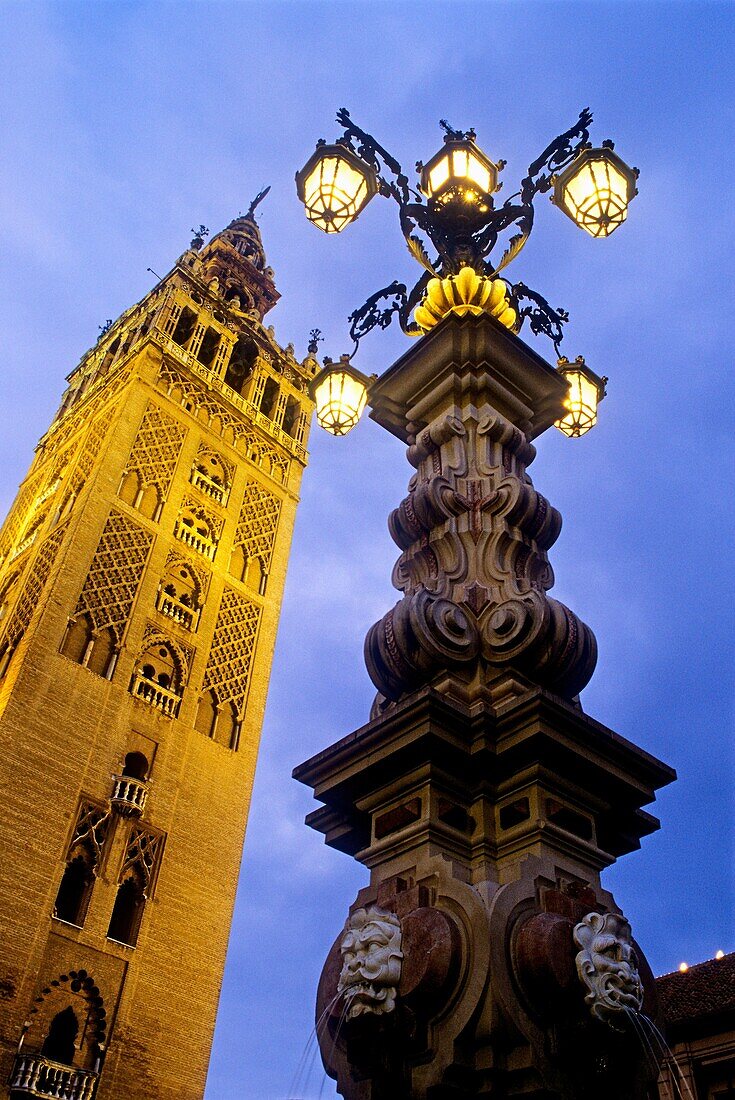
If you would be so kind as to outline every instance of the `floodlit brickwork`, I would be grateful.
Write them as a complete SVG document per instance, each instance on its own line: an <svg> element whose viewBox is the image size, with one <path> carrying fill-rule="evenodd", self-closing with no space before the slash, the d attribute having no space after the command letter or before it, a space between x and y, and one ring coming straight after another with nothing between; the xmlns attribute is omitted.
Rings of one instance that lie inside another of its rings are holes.
<svg viewBox="0 0 735 1100"><path fill-rule="evenodd" d="M70 1100L192 1100L202 1098L231 916L311 411L306 385L318 368L312 356L300 363L277 343L262 319L278 298L251 213L199 249L190 249L148 296L118 319L72 372L60 411L36 450L35 458L0 535L0 846L0 1077L12 1096L63 1096Z"/></svg>

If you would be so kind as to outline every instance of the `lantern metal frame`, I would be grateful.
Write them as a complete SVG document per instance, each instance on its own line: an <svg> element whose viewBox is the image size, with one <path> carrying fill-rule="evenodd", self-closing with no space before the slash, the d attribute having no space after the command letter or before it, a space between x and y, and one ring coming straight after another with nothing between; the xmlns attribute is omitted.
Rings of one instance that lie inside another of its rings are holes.
<svg viewBox="0 0 735 1100"><path fill-rule="evenodd" d="M410 291L397 279L368 297L365 303L349 315L350 333L356 351L361 339L375 327L385 329L396 317L404 333L415 337L422 331L410 316L421 300L430 278L454 275L464 266L471 266L479 275L495 278L520 254L532 231L535 216L534 201L538 195L550 192L558 175L569 167L583 150L590 148L589 129L593 114L585 108L574 125L553 140L531 164L517 191L498 207L490 194L471 220L457 215L458 202L440 203L413 187L398 161L368 133L354 123L345 107L338 111L336 119L344 131L336 144L343 150L348 149L375 174L376 193L394 200L398 206L400 227L409 250L425 271ZM550 337L558 356L564 326L570 317L564 308L553 308L545 298L522 282L508 283L508 298L517 315L516 332L527 322L532 334ZM457 131L442 119L447 144L474 142L474 131ZM306 165L311 167L327 147L323 139ZM496 261L490 255L503 243L505 249ZM415 167L421 178L425 166L419 161ZM436 253L432 260L427 249L432 246ZM500 161L495 166L499 172L506 162Z"/></svg>
<svg viewBox="0 0 735 1100"><path fill-rule="evenodd" d="M628 166L614 150L614 141L606 140L598 147L589 146L581 150L576 159L554 178L554 187L551 200L574 224L588 232L587 227L581 223L568 207L564 195L568 183L589 163L602 160L612 165L623 178L627 186L626 204L625 209L638 193L637 184L639 170ZM613 227L612 233L626 219L625 214L618 224ZM596 237L612 235L600 233L591 235Z"/></svg>

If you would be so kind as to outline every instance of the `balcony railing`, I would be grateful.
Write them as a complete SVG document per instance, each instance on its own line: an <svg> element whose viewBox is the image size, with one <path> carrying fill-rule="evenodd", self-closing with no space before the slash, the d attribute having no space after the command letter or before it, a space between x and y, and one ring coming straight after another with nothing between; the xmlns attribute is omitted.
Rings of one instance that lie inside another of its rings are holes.
<svg viewBox="0 0 735 1100"><path fill-rule="evenodd" d="M39 528L36 528L31 534L15 547L10 557L10 561L12 561L19 557L21 554L33 544L39 532Z"/></svg>
<svg viewBox="0 0 735 1100"><path fill-rule="evenodd" d="M159 710L168 717L176 717L180 701L180 696L154 681L150 680L141 673L136 673L133 678L131 691L134 696Z"/></svg>
<svg viewBox="0 0 735 1100"><path fill-rule="evenodd" d="M122 816L133 817L140 816L144 811L148 796L149 786L147 781L128 776L113 775L113 789L110 801L113 809Z"/></svg>
<svg viewBox="0 0 735 1100"><path fill-rule="evenodd" d="M215 481L202 471L194 467L191 473L191 483L197 488L209 496L218 503L222 504L226 501L227 491L225 487Z"/></svg>
<svg viewBox="0 0 735 1100"><path fill-rule="evenodd" d="M217 544L212 540L190 527L180 521L177 521L174 532L175 536L188 546L211 560L214 559Z"/></svg>
<svg viewBox="0 0 735 1100"><path fill-rule="evenodd" d="M20 1052L16 1058L9 1084L11 1098L24 1096L57 1098L57 1100L91 1100L98 1074L94 1072L80 1069L52 1061L39 1054Z"/></svg>
<svg viewBox="0 0 735 1100"><path fill-rule="evenodd" d="M157 609L163 614L170 618L189 631L194 631L196 627L196 621L198 617L198 612L165 592L160 592L157 601Z"/></svg>

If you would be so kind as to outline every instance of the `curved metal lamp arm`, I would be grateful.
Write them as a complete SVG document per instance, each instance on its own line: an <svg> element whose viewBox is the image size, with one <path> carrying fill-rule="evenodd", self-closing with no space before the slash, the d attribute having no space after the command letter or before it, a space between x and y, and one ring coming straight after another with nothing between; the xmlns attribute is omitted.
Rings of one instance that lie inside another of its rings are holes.
<svg viewBox="0 0 735 1100"><path fill-rule="evenodd" d="M533 163L529 166L528 174L521 183L520 197L524 206L530 204L537 193L545 193L551 188L554 174L570 164L581 150L589 145L589 130L593 117L589 109L585 108L580 113L578 121L564 133L553 140Z"/></svg>
<svg viewBox="0 0 735 1100"><path fill-rule="evenodd" d="M410 187L408 179L398 161L369 134L355 124L346 108L340 108L335 119L344 129L344 138L354 149L353 142L357 143L356 153L377 172L382 194L393 198L401 206L410 203L412 196L420 202L420 196ZM393 181L387 180L383 174L384 168L388 169L396 179Z"/></svg>
<svg viewBox="0 0 735 1100"><path fill-rule="evenodd" d="M564 336L563 327L569 320L569 313L561 308L553 309L542 295L528 287L523 282L508 286L509 297L518 315L519 320L518 331L527 319L533 335L544 335L551 339L558 357L560 344ZM529 304L521 305L524 300Z"/></svg>

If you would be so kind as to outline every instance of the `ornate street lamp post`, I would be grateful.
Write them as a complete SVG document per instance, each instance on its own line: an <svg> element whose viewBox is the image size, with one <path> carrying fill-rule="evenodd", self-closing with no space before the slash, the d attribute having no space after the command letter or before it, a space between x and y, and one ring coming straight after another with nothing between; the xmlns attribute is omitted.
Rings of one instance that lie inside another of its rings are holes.
<svg viewBox="0 0 735 1100"><path fill-rule="evenodd" d="M478 147L474 130L456 131L442 120L445 136L443 147L425 164L418 162L419 186L413 188L398 162L372 137L355 124L345 108L336 115L345 132L333 145L321 140L302 170L296 174L297 191L310 221L326 232L340 232L355 220L376 193L392 199L398 204L400 225L409 250L425 271L409 293L405 284L395 281L369 297L365 304L350 315L350 334L357 348L361 339L374 327L386 328L396 315L406 335L421 336L446 315L488 312L517 334L527 321L532 333L550 337L558 356L568 312L552 308L544 297L521 282L509 283L497 277L520 254L533 228L536 196L550 192L552 201L580 227L593 236L608 236L626 219L628 203L636 196L637 169L630 169L614 151L610 140L594 149L588 140L592 114L584 109L573 126L552 141L530 166L518 190L497 207L493 196L502 188L497 179L506 162L494 162ZM595 423L597 402L604 396L604 386L587 392L584 400L596 402L590 414L585 414L586 428L570 431L559 422L562 431L575 438ZM570 401L578 401L579 393L571 386ZM493 255L503 244L505 249L496 261Z"/></svg>
<svg viewBox="0 0 735 1100"><path fill-rule="evenodd" d="M524 322L559 346L567 316L525 285L498 278L524 245L533 226L533 198L554 188L558 206L593 235L607 235L623 220L635 177L605 145L595 150L588 143L589 111L533 162L518 192L499 207L493 204L501 165L478 149L474 133L446 129L445 146L419 170L420 190L412 189L396 161L341 110L344 134L334 146L319 146L297 180L311 220L327 231L345 227L376 193L395 199L408 247L426 270L411 292L397 282L375 294L349 318L356 346L368 331L397 317L406 333L422 337L379 378L359 376L346 357L325 367L313 384L320 420L337 435L350 429L366 399L372 419L405 442L413 471L406 496L389 518L390 534L401 552L392 575L401 599L367 632L365 662L377 692L368 723L295 769L322 804L307 820L332 846L350 854L371 870L324 965L317 997L317 1031L324 1064L346 1100L467 1100L476 1096L557 1100L646 1100L657 1074L654 982L629 926L599 874L659 825L643 808L674 772L585 714L578 697L596 668L596 637L574 612L549 595L554 579L547 553L559 535L562 517L534 488L527 471L536 454L533 440L553 424L572 437L592 428L606 384L579 358L551 366L517 336ZM491 257L505 230L511 233L497 262ZM430 259L422 234L437 251Z"/></svg>

